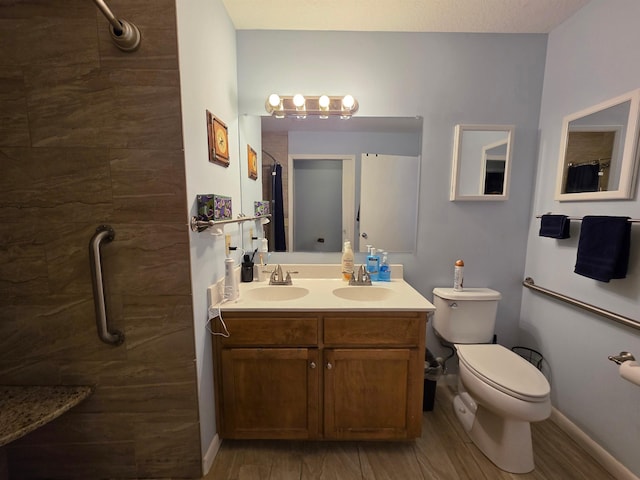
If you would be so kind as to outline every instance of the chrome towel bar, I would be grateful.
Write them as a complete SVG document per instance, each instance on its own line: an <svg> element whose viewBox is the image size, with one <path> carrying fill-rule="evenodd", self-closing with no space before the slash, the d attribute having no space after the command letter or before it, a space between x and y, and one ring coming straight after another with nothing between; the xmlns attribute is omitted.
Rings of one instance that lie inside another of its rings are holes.
<svg viewBox="0 0 640 480"><path fill-rule="evenodd" d="M101 225L96 229L96 233L92 236L89 247L91 269L98 336L103 342L113 345L121 345L124 341L124 334L117 330L109 331L106 308L100 249L102 243L112 241L116 235L114 231L109 225Z"/></svg>
<svg viewBox="0 0 640 480"><path fill-rule="evenodd" d="M564 302L570 304L599 315L632 328L640 330L640 321L629 318L587 303L542 287L538 286L531 277L527 277L522 283L524 287L534 290Z"/></svg>
<svg viewBox="0 0 640 480"><path fill-rule="evenodd" d="M583 218L581 217L572 217L571 216L567 217L569 220L578 221L582 221ZM628 221L631 223L640 223L640 219L634 219L630 218ZM536 219L537 217L538 219L542 217L542 215L536 215ZM551 215L550 211L547 215Z"/></svg>

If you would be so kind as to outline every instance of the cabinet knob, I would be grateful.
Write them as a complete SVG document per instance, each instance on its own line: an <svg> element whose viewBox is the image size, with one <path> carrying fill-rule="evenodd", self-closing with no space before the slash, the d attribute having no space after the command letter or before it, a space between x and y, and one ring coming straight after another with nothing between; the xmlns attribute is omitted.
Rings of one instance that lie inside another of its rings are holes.
<svg viewBox="0 0 640 480"><path fill-rule="evenodd" d="M316 367L316 363L313 361L311 361L310 366L311 369L315 369Z"/></svg>
<svg viewBox="0 0 640 480"><path fill-rule="evenodd" d="M327 362L326 368L329 370L331 370L333 367L331 363L329 362Z"/></svg>

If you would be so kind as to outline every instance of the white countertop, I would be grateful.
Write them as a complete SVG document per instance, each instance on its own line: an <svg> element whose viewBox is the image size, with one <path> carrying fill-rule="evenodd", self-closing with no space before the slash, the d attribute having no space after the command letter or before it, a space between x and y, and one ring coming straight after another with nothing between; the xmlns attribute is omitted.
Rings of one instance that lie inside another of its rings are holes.
<svg viewBox="0 0 640 480"><path fill-rule="evenodd" d="M269 285L268 275L266 281L239 283L239 296L236 300L219 304L222 311L374 311L435 311L434 305L425 298L402 278L392 278L392 282L375 282L370 286L351 286L340 278L340 265L282 265L283 272L289 271L298 271L298 274L292 274L292 286ZM209 287L211 305L218 305L220 287L216 284ZM358 300L343 298L333 293L337 290L342 294L369 297ZM306 293L298 298L279 300L275 298L289 295L289 291L294 296L300 293ZM402 273L400 266L394 270L392 265L392 271L396 276Z"/></svg>

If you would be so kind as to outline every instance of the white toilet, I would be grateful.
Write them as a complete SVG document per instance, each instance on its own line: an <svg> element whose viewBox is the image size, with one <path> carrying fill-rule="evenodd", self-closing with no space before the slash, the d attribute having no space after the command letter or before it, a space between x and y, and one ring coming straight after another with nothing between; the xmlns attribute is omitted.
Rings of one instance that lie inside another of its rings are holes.
<svg viewBox="0 0 640 480"><path fill-rule="evenodd" d="M451 288L434 288L433 293L436 310L433 320L433 327L437 336L454 346L459 358L459 391L453 402L456 414L475 445L500 469L513 473L527 473L534 469L530 422L543 420L549 417L551 410L549 383L541 372L529 362L503 346L489 343L493 339L498 300L502 297L499 292L486 288L466 288L462 291L456 291Z"/></svg>

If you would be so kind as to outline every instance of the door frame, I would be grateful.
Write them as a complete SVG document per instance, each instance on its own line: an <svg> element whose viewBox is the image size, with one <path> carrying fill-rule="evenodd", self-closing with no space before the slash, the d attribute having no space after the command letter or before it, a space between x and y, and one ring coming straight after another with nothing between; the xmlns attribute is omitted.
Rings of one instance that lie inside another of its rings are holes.
<svg viewBox="0 0 640 480"><path fill-rule="evenodd" d="M294 160L342 160L342 227L343 237L342 241L349 239L354 246L355 207L355 165L356 155L320 154L288 154L288 177L287 181L288 185L288 234L287 243L289 246L289 251L293 251L294 239L295 198L294 183ZM346 209L344 205L352 205L354 208Z"/></svg>

